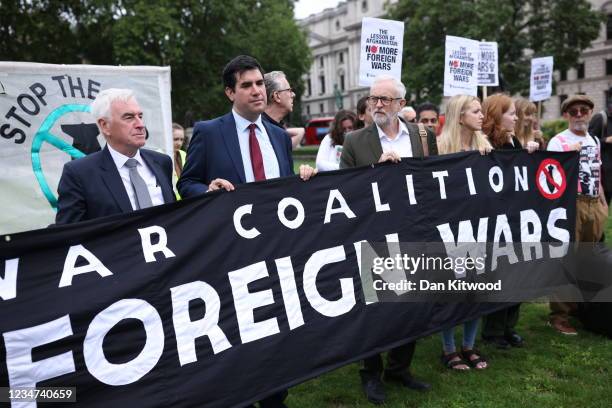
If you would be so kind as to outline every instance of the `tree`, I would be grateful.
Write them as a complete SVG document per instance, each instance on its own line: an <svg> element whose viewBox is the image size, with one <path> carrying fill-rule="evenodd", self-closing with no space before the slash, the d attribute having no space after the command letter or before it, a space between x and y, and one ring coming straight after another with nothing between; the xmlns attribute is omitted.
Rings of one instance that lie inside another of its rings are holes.
<svg viewBox="0 0 612 408"><path fill-rule="evenodd" d="M450 2L443 0L400 0L389 9L389 18L405 22L405 28L402 78L410 91L414 93L418 102L425 100L436 102L441 100L443 84L445 35L451 35L489 41L497 41L499 49L499 68L505 92L526 94L529 89L530 61L533 57L553 55L555 69L564 70L576 65L581 51L589 46L598 35L603 15L593 9L587 0L515 0L502 2L494 0L459 0Z"/></svg>
<svg viewBox="0 0 612 408"><path fill-rule="evenodd" d="M305 36L293 18L293 0L244 0L238 1L216 0L59 0L35 1L3 0L0 16L0 57L4 60L75 64L81 63L117 65L154 65L171 66L173 118L182 123L187 113L194 119L207 119L227 111L229 106L222 87L221 73L224 66L233 56L247 54L257 57L265 70L283 70L298 93L303 87L300 79L310 66L310 53Z"/></svg>

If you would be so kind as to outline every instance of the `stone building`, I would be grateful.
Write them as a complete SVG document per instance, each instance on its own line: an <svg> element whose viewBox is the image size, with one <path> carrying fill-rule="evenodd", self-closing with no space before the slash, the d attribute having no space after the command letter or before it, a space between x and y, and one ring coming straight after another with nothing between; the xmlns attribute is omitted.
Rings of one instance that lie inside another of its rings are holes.
<svg viewBox="0 0 612 408"><path fill-rule="evenodd" d="M543 121L560 118L560 105L569 95L580 93L589 95L595 103L594 111L598 112L605 108L608 96L612 96L612 1L600 0L590 0L593 9L603 11L607 16L607 22L602 24L598 38L592 42L591 46L583 51L580 57L578 66L567 71L555 73L556 93L552 98L544 103Z"/></svg>
<svg viewBox="0 0 612 408"><path fill-rule="evenodd" d="M313 63L308 74L304 77L305 85L305 91L301 98L303 118L326 116L333 116L340 105L344 108L354 110L359 99L368 93L368 87L359 87L358 83L361 31L361 22L363 17L379 17L384 15L385 0L347 0L342 2L335 8L329 8L299 21L300 25L307 29L309 45L313 58ZM394 3L398 0L391 0L390 3Z"/></svg>

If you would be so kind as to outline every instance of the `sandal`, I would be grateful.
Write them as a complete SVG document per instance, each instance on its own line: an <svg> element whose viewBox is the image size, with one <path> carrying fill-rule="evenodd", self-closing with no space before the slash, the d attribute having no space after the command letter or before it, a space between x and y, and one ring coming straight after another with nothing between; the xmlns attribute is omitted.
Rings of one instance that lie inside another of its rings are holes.
<svg viewBox="0 0 612 408"><path fill-rule="evenodd" d="M480 352L480 351L474 348L467 350L462 348L461 354L464 360L473 368L480 370L486 369L488 367L488 363L486 359ZM485 363L485 367L479 367L479 363Z"/></svg>
<svg viewBox="0 0 612 408"><path fill-rule="evenodd" d="M466 371L470 369L469 365L461 356L458 352L454 352L449 354L442 354L441 359L442 364L449 369L460 371ZM458 365L464 365L466 368L459 368Z"/></svg>

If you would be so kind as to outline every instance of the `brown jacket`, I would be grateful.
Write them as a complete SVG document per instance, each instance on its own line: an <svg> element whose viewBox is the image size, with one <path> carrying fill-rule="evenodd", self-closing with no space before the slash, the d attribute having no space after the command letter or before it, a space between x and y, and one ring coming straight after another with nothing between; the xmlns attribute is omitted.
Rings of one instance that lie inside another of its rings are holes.
<svg viewBox="0 0 612 408"><path fill-rule="evenodd" d="M377 163L383 152L377 128L374 123L369 126L350 133L346 135L342 150L340 161L340 168L349 168L373 164ZM408 130L412 148L413 157L423 157L423 149L419 132L418 125L404 122ZM438 155L435 133L426 128L428 134L427 140L429 149L429 155Z"/></svg>

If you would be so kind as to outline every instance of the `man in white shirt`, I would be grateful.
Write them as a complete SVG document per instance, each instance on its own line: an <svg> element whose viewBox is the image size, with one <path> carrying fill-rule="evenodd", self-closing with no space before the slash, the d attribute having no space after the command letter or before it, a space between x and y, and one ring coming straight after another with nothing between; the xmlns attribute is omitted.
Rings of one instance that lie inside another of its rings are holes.
<svg viewBox="0 0 612 408"><path fill-rule="evenodd" d="M370 90L370 95L367 100L374 123L347 135L344 142L340 162L340 168L348 168L369 165L386 161L397 162L403 157L423 157L425 154L418 126L411 123L405 123L398 115L405 102L406 89L402 83L393 77L382 75L375 78ZM409 370L416 343L412 342L389 350L384 376L386 381L395 381L410 389L421 390L429 389L430 385L414 379ZM385 401L386 395L381 379L383 372L383 363L381 355L376 355L365 360L361 372L362 386L369 401L379 405ZM423 129L426 134L425 145L430 155L437 155L437 150L435 136L432 131Z"/></svg>
<svg viewBox="0 0 612 408"><path fill-rule="evenodd" d="M576 204L576 219L575 242L598 242L603 234L608 214L608 207L603 190L601 176L601 148L599 140L587 132L594 105L593 101L586 95L573 95L564 101L561 107L563 116L569 123L569 128L555 136L549 142L547 150L554 151L580 151L578 194ZM578 331L569 323L569 314L577 309L576 303L556 301L555 297L551 297L550 306L551 310L549 324L561 333L568 335L576 335Z"/></svg>
<svg viewBox="0 0 612 408"><path fill-rule="evenodd" d="M107 143L104 149L77 160L66 162L58 187L58 210L56 216L56 224L65 224L92 219L109 215L128 212L175 201L175 197L172 188L172 160L168 155L141 148L145 145L146 132L143 120L143 113L132 91L127 89L108 89L101 92L91 104L91 111L95 118L99 129Z"/></svg>

